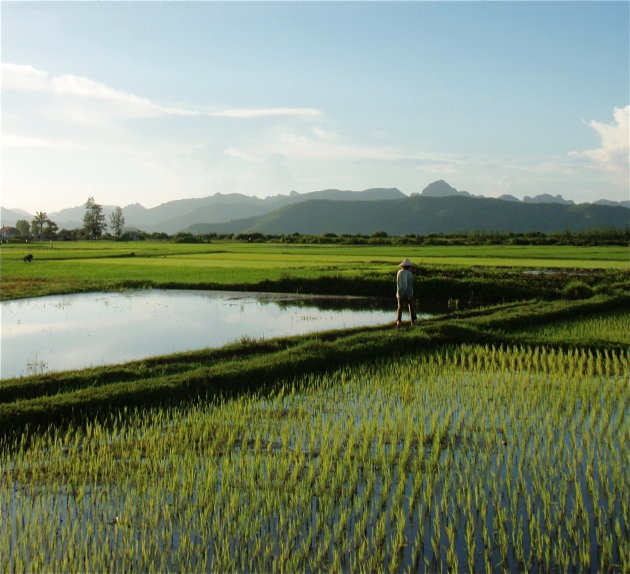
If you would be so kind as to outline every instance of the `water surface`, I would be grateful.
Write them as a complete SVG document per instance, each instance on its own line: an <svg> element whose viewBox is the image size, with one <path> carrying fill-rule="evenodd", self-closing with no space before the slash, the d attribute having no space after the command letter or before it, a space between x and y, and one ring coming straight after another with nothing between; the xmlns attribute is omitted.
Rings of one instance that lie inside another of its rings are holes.
<svg viewBox="0 0 630 574"><path fill-rule="evenodd" d="M210 347L217 347L246 338L263 339L334 329L369 326L391 322L395 319L395 300L389 310L379 309L375 299L308 297L294 295L180 290L151 290L116 293L92 293L42 297L2 302L1 359L1 378L119 363L154 356Z"/></svg>

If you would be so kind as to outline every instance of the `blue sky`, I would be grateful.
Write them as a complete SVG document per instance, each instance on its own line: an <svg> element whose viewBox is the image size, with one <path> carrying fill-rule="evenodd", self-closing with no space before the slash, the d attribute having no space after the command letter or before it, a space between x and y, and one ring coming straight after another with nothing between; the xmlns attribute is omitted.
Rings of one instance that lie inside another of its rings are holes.
<svg viewBox="0 0 630 574"><path fill-rule="evenodd" d="M488 196L560 194L577 202L628 198L629 39L629 6L627 2L146 2L2 2L2 206L48 212L83 204L90 195L100 204L123 206L137 202L148 208L171 200L234 192L261 197L330 188L360 190L372 187L397 187L406 194L417 193L434 180L443 179L458 189Z"/></svg>

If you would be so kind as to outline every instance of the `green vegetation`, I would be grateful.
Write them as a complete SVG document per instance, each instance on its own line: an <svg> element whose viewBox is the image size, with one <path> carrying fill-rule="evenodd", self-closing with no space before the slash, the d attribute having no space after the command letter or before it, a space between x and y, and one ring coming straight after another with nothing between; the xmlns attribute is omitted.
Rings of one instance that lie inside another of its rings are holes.
<svg viewBox="0 0 630 574"><path fill-rule="evenodd" d="M471 299L486 302L555 296L580 272L579 279L591 287L602 289L618 283L628 283L628 247L530 246L438 246L342 245L223 242L204 244L173 243L163 241L119 242L95 241L91 242L37 243L28 245L12 244L2 246L2 299L88 291L146 287L226 289L391 296L392 272L403 256L410 258L420 266L417 284L425 298L440 298L445 294L464 303ZM540 269L569 271L563 274L529 275L523 272ZM27 252L34 255L33 264L25 264L21 259Z"/></svg>
<svg viewBox="0 0 630 574"><path fill-rule="evenodd" d="M89 419L113 409L171 404L221 395L229 395L274 387L278 382L298 373L308 374L337 367L359 364L381 357L400 356L430 351L442 346L474 342L492 343L497 345L526 343L565 346L563 339L546 336L539 340L522 331L576 319L622 312L627 315L630 305L630 296L600 297L585 301L536 302L513 304L455 313L424 322L415 329L396 330L389 326L337 331L265 341L250 341L225 347L151 358L121 365L3 380L0 385L0 432L19 432L27 425L61 423L67 420ZM601 342L593 329L590 337L583 336L578 346L591 350L617 352L627 348L626 339Z"/></svg>
<svg viewBox="0 0 630 574"><path fill-rule="evenodd" d="M416 284L420 297L442 299L444 313L413 328L394 329L390 325L236 344L112 366L0 380L0 511L4 536L0 537L0 571L381 571L386 572L497 571L630 571L627 445L630 440L629 350L630 300L627 248L601 247L442 246L426 247L312 245L227 242L200 244L145 241L132 244L99 241L33 248L34 263L22 263L23 246L2 246L2 297L147 286L370 294L393 297L393 272L403 255L421 265Z"/></svg>
<svg viewBox="0 0 630 574"><path fill-rule="evenodd" d="M9 525L0 543L0 568L4 571L70 571L139 570L207 572L294 571L550 571L627 571L630 566L630 529L625 446L630 435L627 384L630 356L627 349L614 354L556 348L467 344L380 361L337 367L322 375L288 376L274 393L252 394L156 411L126 408L98 422L49 431L0 451L0 501Z"/></svg>
<svg viewBox="0 0 630 574"><path fill-rule="evenodd" d="M557 324L549 324L518 332L520 335L533 337L538 340L553 343L557 341L562 341L566 344L582 345L586 341L602 344L628 344L630 336L630 315L625 311L621 309L602 316L592 317L579 316Z"/></svg>

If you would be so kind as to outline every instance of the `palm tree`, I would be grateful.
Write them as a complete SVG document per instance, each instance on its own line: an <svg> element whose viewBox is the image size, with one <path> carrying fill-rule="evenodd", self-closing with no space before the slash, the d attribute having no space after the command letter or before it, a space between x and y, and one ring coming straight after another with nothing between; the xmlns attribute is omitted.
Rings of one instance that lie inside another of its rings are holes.
<svg viewBox="0 0 630 574"><path fill-rule="evenodd" d="M34 235L41 239L43 229L45 225L49 222L49 219L46 212L40 212L36 212L35 216L31 223L32 228Z"/></svg>

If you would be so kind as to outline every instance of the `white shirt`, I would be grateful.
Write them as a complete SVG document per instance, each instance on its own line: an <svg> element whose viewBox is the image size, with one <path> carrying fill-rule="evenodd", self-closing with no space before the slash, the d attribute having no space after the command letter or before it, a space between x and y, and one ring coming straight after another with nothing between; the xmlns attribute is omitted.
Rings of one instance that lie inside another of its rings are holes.
<svg viewBox="0 0 630 574"><path fill-rule="evenodd" d="M401 268L397 274L397 297L402 298L409 298L413 297L413 275L411 271L406 268Z"/></svg>

